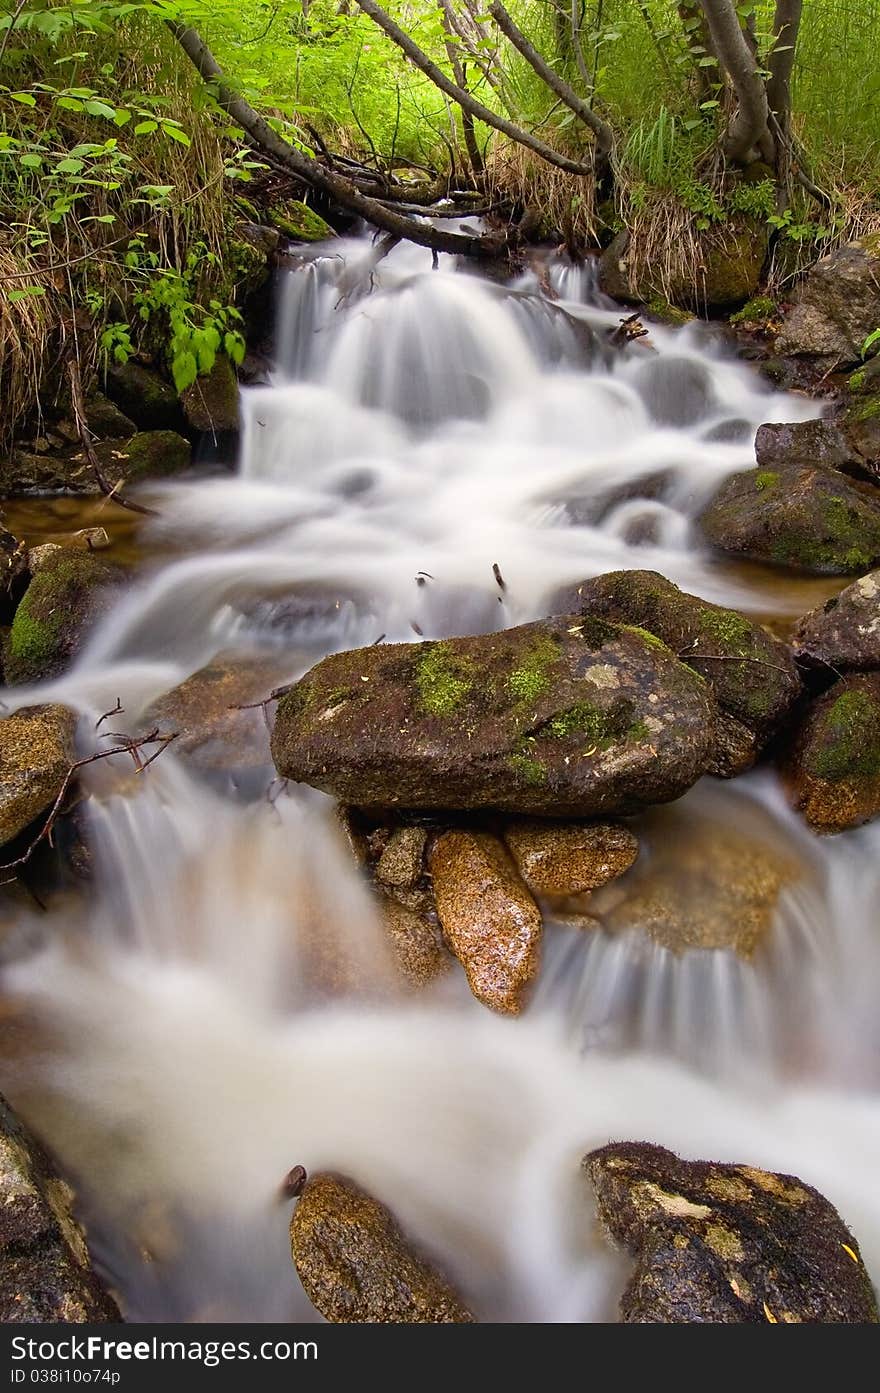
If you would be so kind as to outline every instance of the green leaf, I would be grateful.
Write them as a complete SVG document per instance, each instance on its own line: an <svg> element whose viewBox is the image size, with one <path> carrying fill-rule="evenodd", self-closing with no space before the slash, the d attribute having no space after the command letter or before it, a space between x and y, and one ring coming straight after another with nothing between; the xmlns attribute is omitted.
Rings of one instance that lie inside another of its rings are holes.
<svg viewBox="0 0 880 1393"><path fill-rule="evenodd" d="M85 101L85 109L88 114L95 116L100 116L111 121L115 121L116 117L116 108L110 106L106 103L97 99L93 99Z"/></svg>
<svg viewBox="0 0 880 1393"><path fill-rule="evenodd" d="M132 115L131 111L125 108L117 108L114 115L114 121L117 126L121 127L127 124L132 119Z"/></svg>
<svg viewBox="0 0 880 1393"><path fill-rule="evenodd" d="M84 167L84 162L80 159L68 157L59 161L55 166L55 172L62 174L79 174Z"/></svg>
<svg viewBox="0 0 880 1393"><path fill-rule="evenodd" d="M198 365L195 355L188 350L177 355L173 360L171 366L172 376L176 390L181 393L195 381L198 374Z"/></svg>
<svg viewBox="0 0 880 1393"><path fill-rule="evenodd" d="M40 155L32 153L28 153L20 156L18 161L20 165L26 168L31 168L38 169L42 167L43 161Z"/></svg>
<svg viewBox="0 0 880 1393"><path fill-rule="evenodd" d="M186 147L191 146L191 139L187 133L177 126L163 122L162 129L165 134L178 143Z"/></svg>
<svg viewBox="0 0 880 1393"><path fill-rule="evenodd" d="M36 100L31 93L22 91L9 93L11 99L21 104L32 108L36 106Z"/></svg>
<svg viewBox="0 0 880 1393"><path fill-rule="evenodd" d="M135 135L142 135L154 133L158 128L158 122L153 119L140 121L133 129Z"/></svg>
<svg viewBox="0 0 880 1393"><path fill-rule="evenodd" d="M46 292L44 287L39 285L27 285L7 292L6 298L8 302L13 304L26 299L31 298L44 296Z"/></svg>
<svg viewBox="0 0 880 1393"><path fill-rule="evenodd" d="M63 109L80 112L84 109L84 103L77 98L69 96L59 96L57 100L56 104Z"/></svg>

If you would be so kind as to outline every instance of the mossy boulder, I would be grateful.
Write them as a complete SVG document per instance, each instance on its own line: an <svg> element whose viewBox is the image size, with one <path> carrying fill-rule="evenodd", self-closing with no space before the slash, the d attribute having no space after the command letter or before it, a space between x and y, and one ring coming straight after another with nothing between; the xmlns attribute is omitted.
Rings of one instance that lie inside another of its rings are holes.
<svg viewBox="0 0 880 1393"><path fill-rule="evenodd" d="M92 625L108 608L116 573L96 560L90 553L59 548L47 556L45 562L33 577L16 611L11 630L4 646L3 663L6 681L11 685L43 680L60 675L76 655Z"/></svg>
<svg viewBox="0 0 880 1393"><path fill-rule="evenodd" d="M583 1163L594 1189L599 1219L612 1241L636 1258L636 1267L620 1301L621 1321L630 1323L878 1323L877 1302L855 1238L827 1198L795 1177L738 1165L682 1160L664 1147L633 1142L613 1143L588 1154Z"/></svg>
<svg viewBox="0 0 880 1393"><path fill-rule="evenodd" d="M239 429L239 395L237 378L233 364L225 354L217 355L210 372L206 375L198 377L183 394L182 403L187 422L191 429L198 432L218 434L233 432Z"/></svg>
<svg viewBox="0 0 880 1393"><path fill-rule="evenodd" d="M430 865L436 908L447 944L463 966L475 998L499 1013L514 1015L521 1011L526 991L538 973L543 925L541 913L504 843L489 832L464 830L450 830L439 837L431 849Z"/></svg>
<svg viewBox="0 0 880 1393"><path fill-rule="evenodd" d="M860 456L847 439L843 429L834 421L821 419L794 423L769 423L760 426L755 436L755 453L758 466L765 470L775 470L789 466L819 466L832 469L848 469L860 464Z"/></svg>
<svg viewBox="0 0 880 1393"><path fill-rule="evenodd" d="M789 648L758 624L735 611L710 603L683 591L655 571L619 571L584 581L568 599L581 605L584 613L640 627L652 634L703 677L713 689L721 711L755 737L758 748L777 730L803 691L798 670ZM731 727L725 722L721 755L731 740ZM731 772L741 772L740 761L734 760ZM731 760L720 758L720 768L728 767Z"/></svg>
<svg viewBox="0 0 880 1393"><path fill-rule="evenodd" d="M793 642L799 661L810 666L824 667L835 672L880 670L880 571L875 571L861 578L800 620L793 635Z"/></svg>
<svg viewBox="0 0 880 1393"><path fill-rule="evenodd" d="M0 496L7 498L56 495L96 495L101 492L94 473L80 451L71 449L60 453L51 452L43 454L16 448L0 457Z"/></svg>
<svg viewBox="0 0 880 1393"><path fill-rule="evenodd" d="M797 732L784 770L794 804L815 831L832 834L864 823L880 815L880 671L844 677L811 706Z"/></svg>
<svg viewBox="0 0 880 1393"><path fill-rule="evenodd" d="M70 767L75 759L74 738L76 719L73 713L58 704L23 708L0 720L0 845L4 845L22 831L42 812L51 806L61 790Z"/></svg>
<svg viewBox="0 0 880 1393"><path fill-rule="evenodd" d="M309 1178L296 1205L290 1225L291 1250L294 1264L309 1300L321 1315L331 1323L472 1323L474 1318L446 1278L429 1258L423 1256L403 1233L390 1210L346 1177L323 1173Z"/></svg>
<svg viewBox="0 0 880 1393"><path fill-rule="evenodd" d="M184 425L182 408L174 387L156 370L133 360L123 364L112 364L107 371L106 394L118 408L142 431L180 431Z"/></svg>
<svg viewBox="0 0 880 1393"><path fill-rule="evenodd" d="M741 219L698 233L699 262L676 275L661 274L658 263L638 274L635 269L638 259L633 257L630 234L627 230L617 234L600 258L599 285L605 293L625 303L651 304L660 301L687 311L727 310L753 298L758 287L769 244L767 227L752 220Z"/></svg>
<svg viewBox="0 0 880 1393"><path fill-rule="evenodd" d="M0 1097L0 1322L16 1324L121 1322L119 1309L93 1270L83 1230L72 1212L73 1193L35 1140L25 1130L4 1100Z"/></svg>
<svg viewBox="0 0 880 1393"><path fill-rule="evenodd" d="M793 297L792 305L775 345L778 353L813 358L831 367L854 365L860 362L863 342L880 324L880 238L874 235L847 244L817 262L808 273Z"/></svg>
<svg viewBox="0 0 880 1393"><path fill-rule="evenodd" d="M706 682L651 636L593 617L568 615L488 635L406 645L379 645L330 656L305 675L280 702L272 740L273 759L281 776L305 782L361 807L489 809L545 815L589 816L638 808L678 797L702 774L711 755L716 706Z"/></svg>
<svg viewBox="0 0 880 1393"><path fill-rule="evenodd" d="M174 476L186 470L191 464L192 453L189 441L173 430L138 431L127 441L100 441L95 448L105 477L114 485L120 478L128 484Z"/></svg>
<svg viewBox="0 0 880 1393"><path fill-rule="evenodd" d="M723 551L812 573L846 575L868 570L880 560L880 492L872 485L831 470L803 464L781 466L776 469L757 468L730 476L723 484L698 520L706 539Z"/></svg>
<svg viewBox="0 0 880 1393"><path fill-rule="evenodd" d="M289 199L271 208L268 215L270 223L286 239L293 242L317 242L335 237L335 231L320 215L300 200Z"/></svg>

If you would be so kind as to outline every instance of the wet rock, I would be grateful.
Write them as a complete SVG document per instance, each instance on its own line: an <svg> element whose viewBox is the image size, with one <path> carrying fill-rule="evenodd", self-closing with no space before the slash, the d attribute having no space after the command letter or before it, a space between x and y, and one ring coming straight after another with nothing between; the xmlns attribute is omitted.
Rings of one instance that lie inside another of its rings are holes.
<svg viewBox="0 0 880 1393"><path fill-rule="evenodd" d="M633 383L651 416L658 424L679 427L688 427L718 410L718 405L709 371L704 364L694 357L664 355L651 359L639 368L633 379Z"/></svg>
<svg viewBox="0 0 880 1393"><path fill-rule="evenodd" d="M880 670L880 571L875 571L861 578L800 620L793 636L793 641L799 660L812 665L824 666L836 672Z"/></svg>
<svg viewBox="0 0 880 1393"><path fill-rule="evenodd" d="M271 209L269 213L269 218L272 225L287 240L295 242L313 242L325 240L335 237L335 231L323 218L306 204L299 200L289 199Z"/></svg>
<svg viewBox="0 0 880 1393"><path fill-rule="evenodd" d="M832 833L863 824L880 814L880 672L845 676L811 707L795 737L785 772L794 803L815 831Z"/></svg>
<svg viewBox="0 0 880 1393"><path fill-rule="evenodd" d="M486 832L449 831L436 840L429 857L436 907L447 943L464 967L473 996L494 1010L516 1015L522 1007L525 990L538 972L543 925L541 914L502 841Z"/></svg>
<svg viewBox="0 0 880 1393"><path fill-rule="evenodd" d="M175 389L157 371L130 359L126 364L112 364L108 369L106 387L108 398L142 431L180 431L184 425L183 411Z"/></svg>
<svg viewBox="0 0 880 1393"><path fill-rule="evenodd" d="M189 425L194 431L217 434L237 431L239 427L239 393L236 372L229 358L224 355L218 355L209 374L197 378L183 394L182 399L183 410Z"/></svg>
<svg viewBox="0 0 880 1393"><path fill-rule="evenodd" d="M735 778L754 766L761 752L763 741L755 732L724 710L720 710L716 724L714 746L707 773L723 779Z"/></svg>
<svg viewBox="0 0 880 1393"><path fill-rule="evenodd" d="M788 646L739 613L686 593L654 571L617 571L586 581L577 588L576 595L585 613L638 626L662 642L704 678L713 690L722 712L757 737L759 744L777 729L803 691L798 670ZM739 764L747 757L745 737L727 722L723 722L713 756L713 767L740 772Z"/></svg>
<svg viewBox="0 0 880 1393"><path fill-rule="evenodd" d="M272 743L273 758L282 777L303 781L359 806L469 809L488 807L510 812L583 817L628 810L677 797L703 773L711 756L716 706L706 683L653 637L594 617L572 615L492 634L430 643L378 646L333 655L317 665L280 701Z"/></svg>
<svg viewBox="0 0 880 1393"><path fill-rule="evenodd" d="M649 833L649 853L626 884L626 892L606 913L601 892L591 903L611 934L637 929L660 946L676 953L698 950L729 950L748 960L771 933L781 890L799 876L798 863L774 839L774 827L755 820L748 833L705 815L698 823L672 809ZM606 895L623 888L612 885Z"/></svg>
<svg viewBox="0 0 880 1393"><path fill-rule="evenodd" d="M426 890L401 897L389 892L380 894L380 911L399 968L404 978L412 985L418 987L426 986L450 970L453 960L445 944L431 895Z"/></svg>
<svg viewBox="0 0 880 1393"><path fill-rule="evenodd" d="M762 224L743 219L738 222L730 220L721 228L708 229L700 234L701 265L695 277L690 264L682 268L682 275L660 269L656 259L638 271L638 258L634 257L629 233L625 230L614 238L600 258L599 286L606 293L619 301L652 304L659 299L678 307L702 313L714 309L728 309L750 299L759 285L768 245L768 231Z"/></svg>
<svg viewBox="0 0 880 1393"><path fill-rule="evenodd" d="M833 1206L819 1192L796 1178L740 1165L684 1161L664 1148L644 1143L613 1143L585 1156L584 1166L594 1187L600 1221L613 1241L636 1258L636 1269L619 1303L623 1323L878 1323L877 1303L856 1241Z"/></svg>
<svg viewBox="0 0 880 1393"><path fill-rule="evenodd" d="M264 257L265 266L278 250L280 239L280 234L277 228L255 223L242 223L237 224L235 228L236 237L247 244Z"/></svg>
<svg viewBox="0 0 880 1393"><path fill-rule="evenodd" d="M26 546L3 527L0 514L0 624L10 621L26 582L27 564Z"/></svg>
<svg viewBox="0 0 880 1393"><path fill-rule="evenodd" d="M852 479L835 471L806 465L781 467L777 470L754 469L731 476L723 485L698 520L708 540L723 551L819 574L851 574L868 569L880 559L880 494L873 485Z"/></svg>
<svg viewBox="0 0 880 1393"><path fill-rule="evenodd" d="M427 835L425 827L407 826L398 829L392 834L379 859L376 870L377 878L387 886L412 887L422 875Z"/></svg>
<svg viewBox="0 0 880 1393"><path fill-rule="evenodd" d="M638 854L638 840L628 829L619 824L607 823L575 824L528 820L508 824L503 834L524 882L535 895L551 897L576 895L595 889L624 874L634 862Z"/></svg>
<svg viewBox="0 0 880 1393"><path fill-rule="evenodd" d="M119 1309L93 1272L83 1230L72 1214L72 1193L36 1142L27 1134L5 1102L0 1098L0 1320L4 1323L57 1323L120 1322Z"/></svg>
<svg viewBox="0 0 880 1393"><path fill-rule="evenodd" d="M157 726L161 734L177 733L174 750L204 769L253 768L271 764L267 719L271 720L271 708L235 709L266 698L290 671L277 659L243 658L239 655L220 653L210 663L153 703L142 716L140 724L145 732Z"/></svg>
<svg viewBox="0 0 880 1393"><path fill-rule="evenodd" d="M70 452L66 454L42 454L17 448L0 458L0 496L10 498L53 494L96 495L101 492L92 469L81 455Z"/></svg>
<svg viewBox="0 0 880 1393"><path fill-rule="evenodd" d="M103 441L96 446L96 452L106 477L114 484L120 479L128 483L136 483L143 480L163 478L179 474L188 468L191 462L191 447L184 437L172 430L140 431L127 441Z"/></svg>
<svg viewBox="0 0 880 1393"><path fill-rule="evenodd" d="M779 354L816 357L833 365L855 364L860 361L862 344L880 323L880 237L875 234L858 241L849 243L817 262L809 272L793 297L793 304L775 344Z"/></svg>
<svg viewBox="0 0 880 1393"><path fill-rule="evenodd" d="M847 470L862 463L861 455L849 442L844 431L838 423L828 420L812 420L791 424L770 423L760 426L755 437L755 448L757 463L762 469L773 470L793 465Z"/></svg>
<svg viewBox="0 0 880 1393"><path fill-rule="evenodd" d="M24 708L0 720L0 845L5 844L22 831L41 813L53 804L62 787L70 766L75 759L74 740L76 716L61 705L44 705Z"/></svg>
<svg viewBox="0 0 880 1393"><path fill-rule="evenodd" d="M77 654L91 627L108 608L116 573L95 559L90 553L60 547L42 561L16 611L12 627L4 648L4 671L8 684L32 682L59 675Z"/></svg>
<svg viewBox="0 0 880 1393"><path fill-rule="evenodd" d="M431 1261L421 1255L403 1233L389 1210L348 1179L329 1174L319 1174L308 1180L296 1205L290 1227L292 1258L308 1298L324 1318L333 1323L471 1323L474 1319L448 1281Z"/></svg>
<svg viewBox="0 0 880 1393"><path fill-rule="evenodd" d="M875 485L880 479L880 393L876 391L854 397L847 406L842 417L841 427L849 445L858 460L858 467Z"/></svg>
<svg viewBox="0 0 880 1393"><path fill-rule="evenodd" d="M96 392L89 397L85 404L86 423L90 432L95 439L128 439L136 433L137 428L133 420L124 414L114 402L104 395ZM78 441L78 435L73 438Z"/></svg>

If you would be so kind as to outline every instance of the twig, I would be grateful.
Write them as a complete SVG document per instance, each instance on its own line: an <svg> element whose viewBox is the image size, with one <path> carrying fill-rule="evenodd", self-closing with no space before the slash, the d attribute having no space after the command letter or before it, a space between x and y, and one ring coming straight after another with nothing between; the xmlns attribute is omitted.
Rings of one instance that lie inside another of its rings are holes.
<svg viewBox="0 0 880 1393"><path fill-rule="evenodd" d="M163 736L155 727L148 735L137 738L122 736L118 733L108 733L125 742L112 749L98 751L71 764L68 769L52 807L42 828L23 853L14 860L0 865L0 871L10 871L22 866L28 862L41 842L51 837L54 826L74 776L82 768L95 762L122 753L130 753L138 773L142 773L177 736L177 731ZM144 762L140 762L139 753L143 746L157 743L160 747ZM0 884L10 884L18 878L13 875L4 880Z"/></svg>
<svg viewBox="0 0 880 1393"><path fill-rule="evenodd" d="M493 564L492 569L497 585L502 592L506 591L507 587L500 570L499 564L497 562Z"/></svg>
<svg viewBox="0 0 880 1393"><path fill-rule="evenodd" d="M116 714L124 714L124 709L121 704L121 699L117 697L115 707L103 714L98 720L95 725L95 732L99 729L102 723L110 717Z"/></svg>
<svg viewBox="0 0 880 1393"><path fill-rule="evenodd" d="M744 663L752 663L764 666L780 672L787 677L792 677L790 671L766 660L754 657L693 652L688 647L677 654L678 659L686 660L732 661Z"/></svg>
<svg viewBox="0 0 880 1393"><path fill-rule="evenodd" d="M230 704L227 709L232 710L246 710L264 708L274 701L276 701L289 692L297 684L293 682L279 687L272 690L266 698L250 703Z"/></svg>

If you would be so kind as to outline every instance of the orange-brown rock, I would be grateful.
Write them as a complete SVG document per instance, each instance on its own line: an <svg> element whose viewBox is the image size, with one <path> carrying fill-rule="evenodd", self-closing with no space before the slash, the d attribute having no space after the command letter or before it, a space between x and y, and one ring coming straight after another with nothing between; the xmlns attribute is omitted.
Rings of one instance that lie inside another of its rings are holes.
<svg viewBox="0 0 880 1393"><path fill-rule="evenodd" d="M638 840L625 826L612 823L561 823L532 820L511 822L505 829L505 839L524 881L535 895L555 897L577 895L599 887L623 874L634 862L638 854Z"/></svg>

